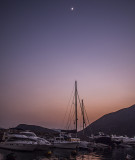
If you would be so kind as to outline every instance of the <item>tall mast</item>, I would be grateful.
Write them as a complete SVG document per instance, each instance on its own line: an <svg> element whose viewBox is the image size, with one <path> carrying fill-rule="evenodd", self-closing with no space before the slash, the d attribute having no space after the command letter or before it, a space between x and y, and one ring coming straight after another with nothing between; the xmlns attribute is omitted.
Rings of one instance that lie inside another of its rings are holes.
<svg viewBox="0 0 135 160"><path fill-rule="evenodd" d="M78 121L77 114L77 81L75 81L75 120L76 130L76 134L77 132L77 119Z"/></svg>
<svg viewBox="0 0 135 160"><path fill-rule="evenodd" d="M82 100L82 110L83 122L83 135L84 133L84 128L85 122L84 111L84 107L83 98Z"/></svg>

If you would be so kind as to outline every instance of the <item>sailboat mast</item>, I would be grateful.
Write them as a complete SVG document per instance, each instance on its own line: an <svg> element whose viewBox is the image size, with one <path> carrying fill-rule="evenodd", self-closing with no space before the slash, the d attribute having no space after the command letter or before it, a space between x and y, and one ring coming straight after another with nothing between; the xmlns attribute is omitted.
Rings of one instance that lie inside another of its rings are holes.
<svg viewBox="0 0 135 160"><path fill-rule="evenodd" d="M76 134L77 132L77 119L78 121L77 114L77 81L75 81L75 120L76 130Z"/></svg>
<svg viewBox="0 0 135 160"><path fill-rule="evenodd" d="M84 113L84 107L83 98L82 100L82 110L83 122L83 135L84 133L84 126L85 122Z"/></svg>

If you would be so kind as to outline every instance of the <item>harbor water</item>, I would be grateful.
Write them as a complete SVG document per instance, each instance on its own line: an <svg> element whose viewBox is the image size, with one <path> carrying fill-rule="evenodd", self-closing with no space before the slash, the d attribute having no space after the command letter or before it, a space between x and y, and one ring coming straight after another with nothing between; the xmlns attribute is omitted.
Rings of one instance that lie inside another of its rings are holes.
<svg viewBox="0 0 135 160"><path fill-rule="evenodd" d="M53 149L49 151L40 151L28 152L12 151L8 150L0 149L0 160L37 160L126 160L126 156L129 155L133 157L132 159L135 159L135 148L115 148L105 151L83 151L63 149ZM9 159L8 155L13 155L14 158L10 157Z"/></svg>

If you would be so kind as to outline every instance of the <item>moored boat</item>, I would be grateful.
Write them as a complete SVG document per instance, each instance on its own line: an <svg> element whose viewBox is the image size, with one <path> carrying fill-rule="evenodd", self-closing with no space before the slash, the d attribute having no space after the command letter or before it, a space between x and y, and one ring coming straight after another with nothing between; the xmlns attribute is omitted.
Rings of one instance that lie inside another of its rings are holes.
<svg viewBox="0 0 135 160"><path fill-rule="evenodd" d="M127 137L123 139L123 143L126 144L131 145L135 145L135 137L131 138Z"/></svg>
<svg viewBox="0 0 135 160"><path fill-rule="evenodd" d="M0 143L0 148L13 150L26 151L32 151L36 149L37 145L37 144L36 140L32 140L31 138L31 140L26 136L24 136L20 135L22 136L15 134L11 136L10 136L4 141Z"/></svg>
<svg viewBox="0 0 135 160"><path fill-rule="evenodd" d="M20 134L27 136L29 139L34 140L37 142L36 150L45 150L49 149L52 145L51 143L44 138L39 138L41 137L36 136L36 134L32 132L27 132L29 131L25 132L20 132Z"/></svg>
<svg viewBox="0 0 135 160"><path fill-rule="evenodd" d="M30 132L19 132L21 133L13 134L9 133L5 133L3 137L3 141L0 144L0 148L15 150L27 151L40 150L45 150L50 148L51 147L51 143L46 140L43 138L38 137L34 134L36 133Z"/></svg>

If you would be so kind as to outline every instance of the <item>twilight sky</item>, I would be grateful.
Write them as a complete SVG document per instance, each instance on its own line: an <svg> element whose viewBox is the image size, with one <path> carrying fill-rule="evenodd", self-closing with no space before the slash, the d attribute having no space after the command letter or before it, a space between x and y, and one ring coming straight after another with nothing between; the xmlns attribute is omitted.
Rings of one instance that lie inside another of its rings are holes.
<svg viewBox="0 0 135 160"><path fill-rule="evenodd" d="M65 114L71 93L73 89L74 81L77 80L79 96L84 99L84 102L90 122L92 122L103 115L135 104L135 16L135 0L11 0L0 0L0 7L0 69L0 127L14 127L20 123L35 124L50 128L63 128L63 118ZM73 6L74 10L70 10Z"/></svg>

